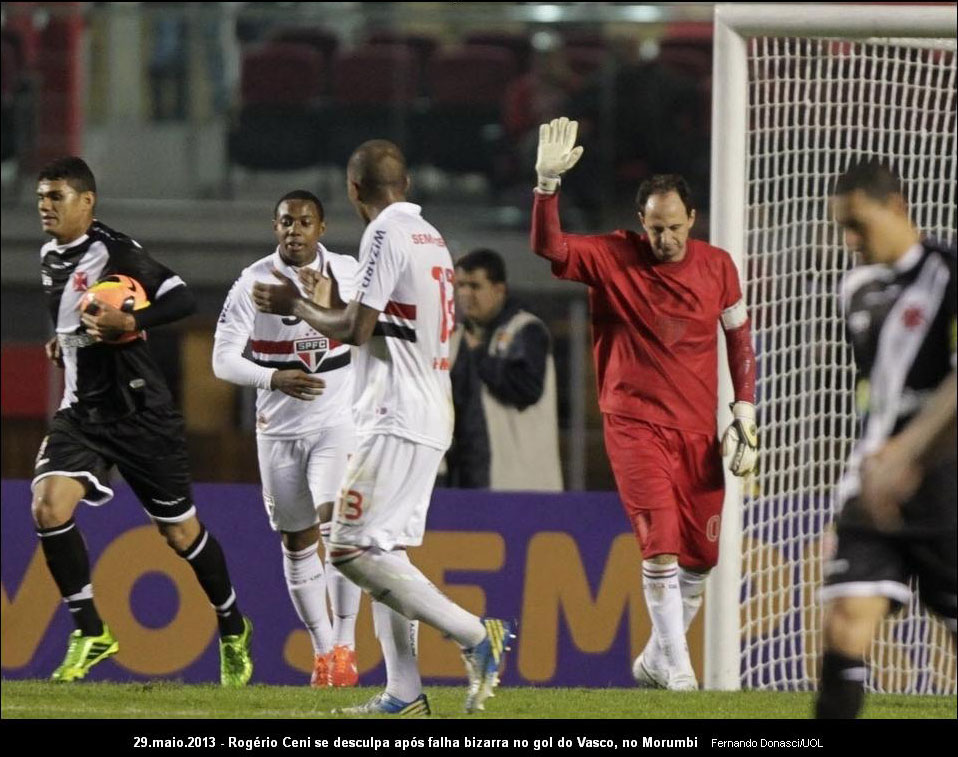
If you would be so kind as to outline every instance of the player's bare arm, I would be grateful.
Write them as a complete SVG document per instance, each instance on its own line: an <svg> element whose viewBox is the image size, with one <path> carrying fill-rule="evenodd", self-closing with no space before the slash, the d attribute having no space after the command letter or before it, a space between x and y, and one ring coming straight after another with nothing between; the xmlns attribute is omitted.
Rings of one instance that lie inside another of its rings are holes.
<svg viewBox="0 0 958 757"><path fill-rule="evenodd" d="M901 504L913 496L921 482L924 470L945 454L954 455L956 414L956 394L958 387L957 373L953 370L930 397L921 411L900 433L890 439L876 452L863 460L861 476L861 502L878 523L892 528L898 520L898 510Z"/></svg>
<svg viewBox="0 0 958 757"><path fill-rule="evenodd" d="M88 307L81 315L81 321L85 327L88 334L96 341L112 338L115 334L136 330L136 320L132 313L122 311L105 302L96 300L96 308Z"/></svg>
<svg viewBox="0 0 958 757"><path fill-rule="evenodd" d="M64 366L62 355L62 350L57 336L55 335L44 344L45 353L48 359L62 369Z"/></svg>
<svg viewBox="0 0 958 757"><path fill-rule="evenodd" d="M341 299L338 281L330 269L326 275L312 268L301 268L296 272L307 298L318 305L329 309L338 310L346 309L347 304Z"/></svg>
<svg viewBox="0 0 958 757"><path fill-rule="evenodd" d="M252 294L253 300L259 311L281 315L293 315L303 320L328 337L344 343L357 346L366 343L371 337L380 311L361 304L355 300L351 302L343 309L339 310L322 307L301 296L293 281L277 271L273 270L273 275L283 283L272 285L259 282L254 284Z"/></svg>
<svg viewBox="0 0 958 757"><path fill-rule="evenodd" d="M319 377L313 376L297 369L277 370L271 375L270 388L278 391L300 400L311 401L322 394L325 387L325 381Z"/></svg>

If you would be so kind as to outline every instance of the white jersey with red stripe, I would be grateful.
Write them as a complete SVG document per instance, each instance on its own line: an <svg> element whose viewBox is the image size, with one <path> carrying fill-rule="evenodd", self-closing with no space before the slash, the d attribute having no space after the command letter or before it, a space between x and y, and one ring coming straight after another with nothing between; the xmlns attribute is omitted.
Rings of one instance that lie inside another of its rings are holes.
<svg viewBox="0 0 958 757"><path fill-rule="evenodd" d="M452 439L453 411L449 373L449 337L454 325L453 263L440 232L422 218L420 206L405 202L390 204L367 227L361 241L354 296L364 305L381 311L371 339L355 354L355 415L358 434L391 434L441 450L447 449Z"/></svg>
<svg viewBox="0 0 958 757"><path fill-rule="evenodd" d="M239 382L257 386L256 421L257 434L274 438L293 439L333 426L353 423L351 408L353 391L350 347L326 337L298 318L263 313L257 310L251 299L253 282L277 283L270 270L274 268L299 284L295 268L283 262L278 250L244 269L229 292L218 321L214 351L214 366L225 350L241 351L245 360L256 365L247 365L249 379ZM270 378L275 369L297 369L320 376L326 383L323 393L310 401L300 400L268 387ZM317 258L306 267L321 270L331 270L339 283L341 296L348 301L352 296L357 263L352 257L331 252L319 245Z"/></svg>

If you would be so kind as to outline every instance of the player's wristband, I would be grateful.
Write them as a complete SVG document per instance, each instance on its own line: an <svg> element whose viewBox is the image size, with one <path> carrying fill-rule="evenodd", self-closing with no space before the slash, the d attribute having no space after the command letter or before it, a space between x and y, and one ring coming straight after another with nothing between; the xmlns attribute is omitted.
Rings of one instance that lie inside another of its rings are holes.
<svg viewBox="0 0 958 757"><path fill-rule="evenodd" d="M561 179L558 177L547 177L539 175L536 189L542 193L547 194L555 194L561 183Z"/></svg>

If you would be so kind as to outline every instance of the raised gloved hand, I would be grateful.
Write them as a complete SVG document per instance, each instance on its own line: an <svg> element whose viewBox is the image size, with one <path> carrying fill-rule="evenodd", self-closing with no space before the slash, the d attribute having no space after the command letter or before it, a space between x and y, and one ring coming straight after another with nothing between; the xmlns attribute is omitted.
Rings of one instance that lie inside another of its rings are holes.
<svg viewBox="0 0 958 757"><path fill-rule="evenodd" d="M732 473L737 476L744 476L754 471L758 457L758 440L755 407L751 402L737 401L732 404L733 421L724 433L722 441L722 455L732 455L728 465Z"/></svg>
<svg viewBox="0 0 958 757"><path fill-rule="evenodd" d="M562 117L540 126L536 166L538 181L537 188L544 193L554 193L560 184L560 176L574 166L584 152L584 147L575 145L578 126L578 122Z"/></svg>

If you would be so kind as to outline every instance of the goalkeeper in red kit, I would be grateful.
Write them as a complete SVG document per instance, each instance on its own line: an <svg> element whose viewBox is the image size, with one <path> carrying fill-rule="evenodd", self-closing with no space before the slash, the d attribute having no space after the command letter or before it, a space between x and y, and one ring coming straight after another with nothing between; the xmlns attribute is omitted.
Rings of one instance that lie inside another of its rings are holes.
<svg viewBox="0 0 958 757"><path fill-rule="evenodd" d="M646 234L622 230L595 236L564 234L558 216L559 177L577 162L584 148L575 146L577 123L563 118L541 125L531 239L533 252L549 260L556 277L588 284L595 361L606 448L623 504L642 552L643 589L653 628L650 640L633 664L633 673L639 685L676 690L697 689L684 634L701 605L708 571L716 564L724 491L723 453L731 455L730 471L742 477L754 470L758 452L754 402L755 368L748 316L734 263L726 251L688 237L696 216L687 182L679 175L656 175L642 184L637 195L637 217ZM718 367L718 323L724 328L735 399L732 423L719 443L716 426Z"/></svg>

